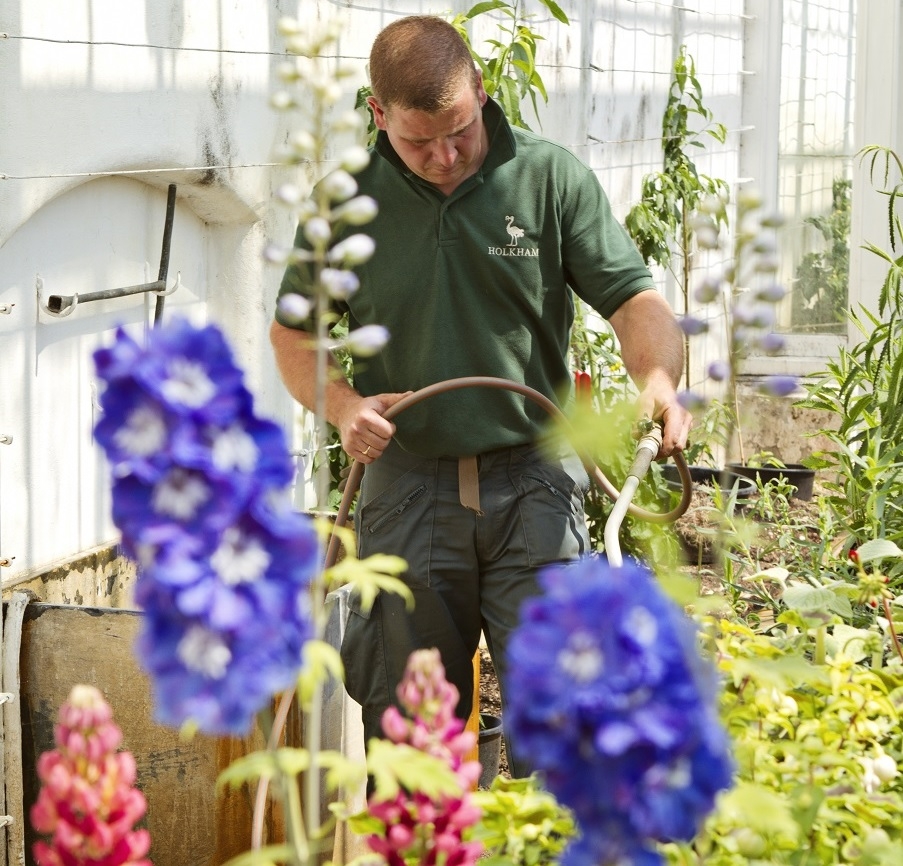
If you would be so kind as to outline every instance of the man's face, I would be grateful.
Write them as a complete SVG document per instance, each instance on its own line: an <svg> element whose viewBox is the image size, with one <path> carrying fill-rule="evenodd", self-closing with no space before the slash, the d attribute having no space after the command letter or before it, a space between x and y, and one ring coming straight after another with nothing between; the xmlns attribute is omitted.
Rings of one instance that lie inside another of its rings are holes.
<svg viewBox="0 0 903 866"><path fill-rule="evenodd" d="M487 99L481 80L477 77L476 87L469 83L462 87L458 97L450 108L434 113L390 106L386 112L372 96L368 101L373 110L375 125L387 133L389 140L396 152L408 168L419 177L433 184L448 195L464 180L476 173L486 156L486 144L481 110Z"/></svg>

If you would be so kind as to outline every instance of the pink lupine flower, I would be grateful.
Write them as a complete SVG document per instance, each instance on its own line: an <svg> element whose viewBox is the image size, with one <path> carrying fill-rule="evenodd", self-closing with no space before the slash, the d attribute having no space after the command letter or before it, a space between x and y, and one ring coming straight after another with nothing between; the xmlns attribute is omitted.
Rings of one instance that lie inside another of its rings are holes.
<svg viewBox="0 0 903 866"><path fill-rule="evenodd" d="M384 733L392 742L406 744L446 762L455 774L460 785L460 792L433 800L422 792L400 790L393 798L386 800L372 796L368 803L369 814L382 822L385 828L383 834L373 834L367 838L368 847L385 858L389 866L473 866L483 851L482 843L462 841L464 831L479 821L482 813L472 800L471 791L479 777L481 769L479 761L465 760L475 744L475 733L465 730L465 722L454 715L459 695L455 686L447 682L438 650L417 650L409 658L405 674L397 690L399 701L409 718L394 707L386 709L382 721Z"/></svg>
<svg viewBox="0 0 903 866"><path fill-rule="evenodd" d="M151 866L151 861L144 858L150 847L149 831L133 829L146 811L145 797L134 786L136 771L134 758L129 751L116 751L121 741L121 731L113 720L113 713L100 691L92 686L75 685L59 712L59 721L55 728L56 748L40 755L37 768L42 787L30 814L32 825L37 832L51 837L49 842L38 841L32 850L38 866Z"/></svg>

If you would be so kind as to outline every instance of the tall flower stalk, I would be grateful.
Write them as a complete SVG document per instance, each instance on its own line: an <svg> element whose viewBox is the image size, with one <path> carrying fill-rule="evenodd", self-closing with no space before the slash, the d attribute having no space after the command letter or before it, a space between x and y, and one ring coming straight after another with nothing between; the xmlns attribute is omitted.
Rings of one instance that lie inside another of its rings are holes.
<svg viewBox="0 0 903 866"><path fill-rule="evenodd" d="M581 866L660 866L664 861L654 847L655 842L692 839L713 807L716 794L731 785L732 769L728 739L719 722L714 668L701 659L696 628L682 610L663 594L650 570L635 563L613 568L600 558L587 558L574 564L550 567L540 572L541 595L524 604L519 625L509 646L510 694L505 721L520 750L531 758L549 790L573 812L582 836L565 851L564 862Z"/></svg>
<svg viewBox="0 0 903 866"><path fill-rule="evenodd" d="M320 545L310 520L292 511L287 488L294 469L281 427L254 414L253 400L221 331L212 326L197 328L178 318L150 332L145 348L120 329L112 346L95 352L96 371L105 386L100 398L103 414L94 434L105 450L113 471L113 519L121 531L124 551L139 564L136 600L144 612L136 655L153 680L157 720L174 727L189 723L211 734L245 734L276 691L294 685L301 663L301 649L311 632L309 587L319 562Z"/></svg>
<svg viewBox="0 0 903 866"><path fill-rule="evenodd" d="M136 770L134 758L129 751L117 751L123 736L114 721L112 710L98 689L87 685L75 685L59 711L54 733L56 748L43 753L38 760L37 773L42 786L29 816L36 832L48 835L49 841L36 841L33 851L37 866L152 866L147 857L151 840L147 830L134 828L146 812L146 800L135 786Z"/></svg>
<svg viewBox="0 0 903 866"><path fill-rule="evenodd" d="M299 228L294 248L269 247L267 254L271 261L283 265L291 261L307 272L305 283L298 294L286 295L281 302L282 313L300 323L313 318L316 355L315 420L318 444L324 447L329 438L326 416L326 392L330 376L342 375L331 362L330 353L343 347L361 355L377 353L389 336L384 329L372 326L350 333L344 341L330 341L330 330L337 322L330 309L333 300L345 300L357 290L360 281L350 268L368 261L376 245L368 235L347 230L370 222L378 212L375 199L360 195L353 174L368 166L370 154L358 143L343 150L335 166L311 188L311 182L285 184L278 190L278 198L290 208ZM335 111L343 93L339 81L353 72L328 60L326 54L338 40L342 25L336 19L317 27L289 18L281 19L278 30L285 37L287 52L294 57L281 66L279 73L283 88L272 97L273 106L299 117L301 125L291 134L286 162L319 170L327 163L327 141L362 127L361 117L353 110ZM323 680L316 681L304 708L311 723L305 726L308 754L319 755L321 745L320 720L322 708ZM319 802L319 773L307 773L308 833L313 836L320 821L312 805ZM330 481L328 463L320 460L315 482L318 503L327 503ZM319 635L325 628L325 612L319 592L313 600L313 617ZM310 339L300 332L299 339Z"/></svg>
<svg viewBox="0 0 903 866"><path fill-rule="evenodd" d="M482 816L470 793L480 776L481 764L466 758L475 744L476 737L454 713L459 696L457 688L447 681L438 650L432 649L412 652L397 691L399 702L406 716L396 707L389 707L383 714L382 727L390 744L371 744L376 767L375 790L369 799L367 817L357 816L357 827L366 834L368 846L390 866L473 866L484 850L479 841L464 841L465 834Z"/></svg>
<svg viewBox="0 0 903 866"><path fill-rule="evenodd" d="M736 224L730 262L720 274L708 276L695 288L694 296L701 309L713 308L722 316L725 338L725 354L708 365L705 377L725 389L728 408L724 441L729 449L736 439L741 463L746 459L738 392L743 362L751 349L774 355L784 347L784 338L774 330L777 323L777 306L785 297L786 289L775 280L779 264L773 232L783 221L777 215L761 215L762 201L756 193L748 191L737 196ZM719 226L724 223L725 200L716 196L704 200L692 220L700 245L712 249L720 247ZM798 385L793 376L773 375L762 379L758 386L760 393L769 396L788 396ZM711 319L702 315L686 315L681 320L681 326L688 337L709 332ZM683 405L693 411L704 410L707 401L695 391L687 390L678 396Z"/></svg>

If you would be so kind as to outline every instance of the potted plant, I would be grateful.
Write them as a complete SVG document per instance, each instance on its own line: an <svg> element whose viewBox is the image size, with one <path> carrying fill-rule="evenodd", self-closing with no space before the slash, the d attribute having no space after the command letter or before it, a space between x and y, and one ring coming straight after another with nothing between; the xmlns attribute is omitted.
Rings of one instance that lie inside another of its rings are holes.
<svg viewBox="0 0 903 866"><path fill-rule="evenodd" d="M503 727L501 717L481 711L479 720L478 753L482 769L478 784L480 788L489 788L499 773Z"/></svg>
<svg viewBox="0 0 903 866"><path fill-rule="evenodd" d="M813 494L815 470L801 463L786 463L769 451L761 451L749 457L745 462L728 462L727 467L732 473L752 480L758 485L762 486L772 482L787 483L792 489L790 497L801 500L810 500Z"/></svg>

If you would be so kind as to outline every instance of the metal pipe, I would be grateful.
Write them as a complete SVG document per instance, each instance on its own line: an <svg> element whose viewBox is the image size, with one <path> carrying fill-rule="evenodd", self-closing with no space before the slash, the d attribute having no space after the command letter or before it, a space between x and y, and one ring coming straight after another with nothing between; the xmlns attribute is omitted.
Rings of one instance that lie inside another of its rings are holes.
<svg viewBox="0 0 903 866"><path fill-rule="evenodd" d="M158 276L158 282L162 282L165 289L169 265L171 240L176 199L176 184L170 184L168 188L167 206ZM161 321L165 299L165 295L161 293L156 297L154 317L154 327Z"/></svg>
<svg viewBox="0 0 903 866"><path fill-rule="evenodd" d="M164 226L158 279L152 282L82 294L66 295L52 294L48 296L44 309L53 316L63 317L69 315L78 305L97 300L106 300L148 292L158 293L155 306L154 324L157 324L162 315L165 294L170 294L166 285L169 265L176 196L176 184L170 184L168 188L167 206Z"/></svg>
<svg viewBox="0 0 903 866"><path fill-rule="evenodd" d="M149 291L159 291L166 288L165 282L156 281L142 284L67 296L53 294L48 296L46 307L48 311L54 314L60 314L70 307L92 301L112 299Z"/></svg>

